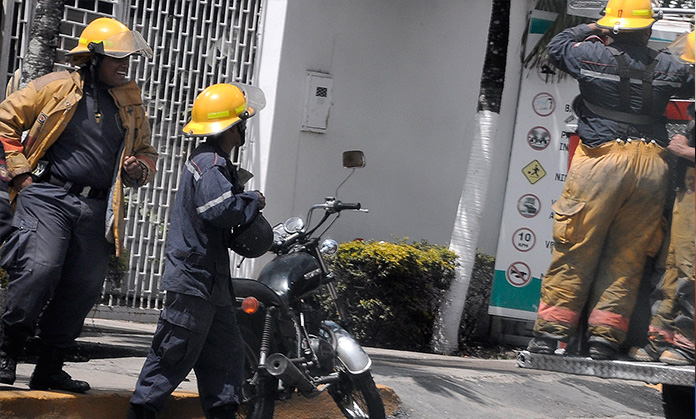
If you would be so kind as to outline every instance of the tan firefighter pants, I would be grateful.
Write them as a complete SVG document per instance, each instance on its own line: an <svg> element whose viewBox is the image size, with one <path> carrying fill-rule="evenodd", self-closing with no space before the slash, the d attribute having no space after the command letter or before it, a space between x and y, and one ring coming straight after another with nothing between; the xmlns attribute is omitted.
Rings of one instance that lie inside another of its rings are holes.
<svg viewBox="0 0 696 419"><path fill-rule="evenodd" d="M588 322L592 340L599 340L618 347L625 338L647 255L654 254L659 250L662 234L661 220L668 181L667 176L666 150L656 144L638 140L628 141L613 141L594 148L589 148L581 144L576 150L561 197L552 207L555 212L553 229L554 243L552 262L542 282L541 297L535 329L538 335L552 337L566 341L576 330L583 307L587 304L589 315Z"/></svg>
<svg viewBox="0 0 696 419"><path fill-rule="evenodd" d="M652 319L649 330L650 339L659 342L666 342L694 353L694 278L696 219L696 201L694 193L694 168L690 167L685 172L685 187L677 192L674 204L671 224L669 250L666 265L666 270L661 283L662 299L656 314Z"/></svg>

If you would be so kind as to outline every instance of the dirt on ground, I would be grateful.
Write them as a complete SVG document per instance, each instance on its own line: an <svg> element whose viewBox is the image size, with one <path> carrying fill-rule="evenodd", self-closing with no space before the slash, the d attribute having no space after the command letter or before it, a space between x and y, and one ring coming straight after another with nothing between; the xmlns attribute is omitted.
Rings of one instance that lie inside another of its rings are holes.
<svg viewBox="0 0 696 419"><path fill-rule="evenodd" d="M477 342L464 345L461 349L460 356L468 358L495 359L515 359L517 352L525 348L515 346L496 344L484 342Z"/></svg>

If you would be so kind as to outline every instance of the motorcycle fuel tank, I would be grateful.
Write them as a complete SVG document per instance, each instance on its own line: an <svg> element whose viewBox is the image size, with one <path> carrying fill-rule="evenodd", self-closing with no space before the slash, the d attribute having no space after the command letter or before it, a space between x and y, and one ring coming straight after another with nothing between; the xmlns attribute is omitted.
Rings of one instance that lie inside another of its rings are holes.
<svg viewBox="0 0 696 419"><path fill-rule="evenodd" d="M316 289L321 283L323 276L320 266L314 257L306 253L298 252L279 256L265 265L259 275L258 280L271 288L280 296L287 299L289 301L293 301L306 295Z"/></svg>

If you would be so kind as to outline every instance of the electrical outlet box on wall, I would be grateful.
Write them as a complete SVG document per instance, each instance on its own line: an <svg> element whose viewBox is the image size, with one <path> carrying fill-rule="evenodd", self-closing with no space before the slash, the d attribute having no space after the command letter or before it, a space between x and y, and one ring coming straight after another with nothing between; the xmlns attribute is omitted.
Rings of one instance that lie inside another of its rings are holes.
<svg viewBox="0 0 696 419"><path fill-rule="evenodd" d="M330 74L313 71L306 71L306 88L301 130L311 132L322 133L326 132L330 106L332 103L332 79Z"/></svg>

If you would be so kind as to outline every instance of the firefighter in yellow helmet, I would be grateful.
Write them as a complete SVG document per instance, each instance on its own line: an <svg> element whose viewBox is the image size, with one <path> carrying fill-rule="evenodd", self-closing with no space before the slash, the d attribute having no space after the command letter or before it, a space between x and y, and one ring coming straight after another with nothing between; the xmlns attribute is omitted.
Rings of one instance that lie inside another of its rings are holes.
<svg viewBox="0 0 696 419"><path fill-rule="evenodd" d="M695 61L694 57L695 39L695 32L691 31L680 36L671 43L668 49L674 56L679 57L680 60L691 65L693 67Z"/></svg>
<svg viewBox="0 0 696 419"><path fill-rule="evenodd" d="M148 58L152 58L152 51L140 33L133 31L116 19L103 17L95 19L82 32L78 40L78 45L72 49L66 54L72 63L77 66L82 65L91 59L98 58L98 56L107 56L115 58L123 58L135 54L142 54Z"/></svg>
<svg viewBox="0 0 696 419"><path fill-rule="evenodd" d="M235 167L229 160L233 150L245 143L246 121L266 106L262 90L249 85L220 83L207 87L196 98L191 111L191 119L182 129L186 136L207 138L190 155L181 174L169 230L165 265L161 288L167 291L167 300L152 342L150 353L143 366L130 401L128 418L153 418L163 407L166 399L195 366L203 410L207 418L232 418L240 401L243 375L244 349L234 313L234 292L231 288L230 261L228 247L233 231L263 219L259 212L265 207L265 197L258 191L245 191L243 184L250 177L249 173ZM249 257L261 256L272 245L272 230L266 222L265 240L256 241L259 245L242 255Z"/></svg>
<svg viewBox="0 0 696 419"><path fill-rule="evenodd" d="M660 16L653 11L651 0L609 0L603 11L603 17L596 22L597 27L608 29L614 34L641 30L650 28L658 17Z"/></svg>
<svg viewBox="0 0 696 419"><path fill-rule="evenodd" d="M550 41L548 51L551 62L577 80L580 92L577 109L580 144L574 154L561 197L554 204L554 247L551 263L542 281L541 294L533 338L528 345L528 351L553 355L561 342L566 342L577 333L583 309L587 309L589 356L595 359L612 359L621 348L625 339L647 256L659 250L661 239L661 220L668 182L666 161L669 136L661 116L672 96L690 97L693 93L694 81L688 67L666 52L652 50L647 45L653 24L658 17L653 10L650 0L609 0L604 11L604 16L595 23L579 25L561 32Z"/></svg>
<svg viewBox="0 0 696 419"><path fill-rule="evenodd" d="M7 307L1 319L2 335L0 342L0 383L11 384L16 380L15 367L26 340L36 333L38 324L41 352L28 386L33 389L52 389L83 393L91 387L87 382L72 379L62 368L64 355L73 348L87 314L99 297L111 253L120 254L123 236L124 186L139 187L152 180L158 152L150 145L150 129L139 87L128 79L130 54L152 54L140 35L114 19L98 18L85 28L76 47L68 53L82 67L78 70L54 72L32 81L28 86L9 95L0 105L0 140L5 150L8 175L16 209L12 221L14 227L2 248L0 263L9 276Z"/></svg>
<svg viewBox="0 0 696 419"><path fill-rule="evenodd" d="M673 136L668 147L669 151L678 158L676 169L677 188L672 213L669 240L664 243L666 251L666 262L659 286L652 294L661 296L659 304L650 304L656 309L652 316L648 331L648 341L645 346L631 348L628 355L633 359L639 361L659 361L674 365L693 365L695 344L694 300L695 296L694 277L694 266L695 254L694 231L696 231L696 206L694 190L695 177L694 168L695 155L694 140L694 106L692 101L688 109L690 120L686 126L684 132ZM670 45L669 49L673 55L691 66L693 72L694 60L694 31L681 36Z"/></svg>

